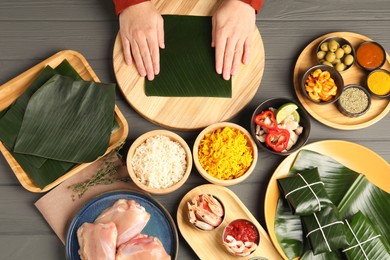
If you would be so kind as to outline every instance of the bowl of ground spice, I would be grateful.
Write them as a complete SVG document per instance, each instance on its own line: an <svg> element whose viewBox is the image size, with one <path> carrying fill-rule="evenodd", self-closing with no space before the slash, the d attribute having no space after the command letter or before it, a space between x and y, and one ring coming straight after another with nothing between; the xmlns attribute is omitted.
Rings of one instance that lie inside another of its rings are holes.
<svg viewBox="0 0 390 260"><path fill-rule="evenodd" d="M377 97L381 98L385 98L390 97L390 72L386 70L382 69L378 69L373 71L368 75L367 80L367 88L371 94Z"/></svg>
<svg viewBox="0 0 390 260"><path fill-rule="evenodd" d="M146 133L137 138L130 147L127 157L127 167L130 177L137 186L148 193L160 195L161 194L167 194L176 190L182 186L189 177L192 167L192 156L191 151L184 139L175 133L167 130L155 130Z"/></svg>
<svg viewBox="0 0 390 260"><path fill-rule="evenodd" d="M362 115L366 113L369 109L371 105L371 101L370 94L364 87L357 85L349 85L345 86L341 95L337 102L337 106L340 112L345 115L349 117L357 117Z"/></svg>
<svg viewBox="0 0 390 260"><path fill-rule="evenodd" d="M193 152L194 164L199 173L208 181L217 185L228 186L237 184L245 180L253 171L256 165L258 156L258 152L256 144L252 138L250 133L244 128L236 124L227 122L222 122L210 125L200 132L194 143Z"/></svg>

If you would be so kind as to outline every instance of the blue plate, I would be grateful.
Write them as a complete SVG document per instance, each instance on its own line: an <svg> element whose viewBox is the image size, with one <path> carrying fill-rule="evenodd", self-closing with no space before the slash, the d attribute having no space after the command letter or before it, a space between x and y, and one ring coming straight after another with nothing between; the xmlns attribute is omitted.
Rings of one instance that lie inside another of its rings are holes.
<svg viewBox="0 0 390 260"><path fill-rule="evenodd" d="M174 222L170 215L163 206L148 195L131 191L116 191L103 194L88 202L77 214L72 221L68 230L66 241L66 257L70 260L79 260L80 258L79 253L78 255L79 245L77 235L77 230L83 223L88 222L92 223L102 211L111 206L118 200L121 199L134 200L144 207L151 217L145 228L143 229L141 233L157 237L162 243L166 251L171 257L172 260L177 258L179 242L178 241L178 233Z"/></svg>

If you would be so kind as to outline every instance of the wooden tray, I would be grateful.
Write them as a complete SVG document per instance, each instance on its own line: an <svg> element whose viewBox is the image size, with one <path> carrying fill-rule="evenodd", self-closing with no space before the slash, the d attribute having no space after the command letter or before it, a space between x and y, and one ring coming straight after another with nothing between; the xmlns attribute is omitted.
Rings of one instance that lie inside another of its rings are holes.
<svg viewBox="0 0 390 260"><path fill-rule="evenodd" d="M8 107L16 99L20 96L31 83L47 65L54 67L60 64L65 58L80 75L84 80L100 82L97 76L83 56L77 52L69 50L65 50L59 52L38 64L11 80L1 86L0 87L0 111ZM0 150L4 156L19 181L24 188L32 192L46 192L83 169L93 162L80 164L53 182L42 189L35 185L24 170L22 168L0 141ZM120 127L112 133L109 146L105 154L106 154L115 148L126 139L128 132L128 125L126 120L116 105L115 108L115 117Z"/></svg>
<svg viewBox="0 0 390 260"><path fill-rule="evenodd" d="M263 75L265 59L263 41L257 28L253 38L251 57L249 64L245 65L241 64L238 74L232 78L232 98L190 97L146 97L144 89L144 78L140 77L134 65L129 66L125 64L123 57L122 46L120 36L118 35L115 42L113 53L113 62L114 70L118 84L124 96L130 105L141 115L154 123L168 128L184 130L191 130L203 128L213 123L230 120L233 117L251 101L258 89ZM170 0L154 0L153 3L161 14L173 14L210 16L222 1L210 0L206 1L188 0L168 1Z"/></svg>
<svg viewBox="0 0 390 260"><path fill-rule="evenodd" d="M240 257L240 259L248 259L256 256L259 257L263 256L270 260L282 259L274 247L268 235L261 225L257 221L256 219L234 193L225 187L211 184L207 184L196 187L187 193L180 202L177 213L177 221L179 229L182 235L198 256L201 259L238 259L227 252L222 243L222 234L223 230L228 223L235 219L242 218L252 221L257 227L260 233L260 243L258 248L249 257ZM202 193L206 193L214 195L220 199L223 203L225 208L225 218L223 223L217 228L211 231L201 231L192 226L188 219L187 201L190 201L193 197Z"/></svg>
<svg viewBox="0 0 390 260"><path fill-rule="evenodd" d="M390 99L380 99L373 97L371 107L367 113L359 117L353 118L344 116L337 108L335 104L323 105L318 105L311 102L305 98L301 92L300 86L300 82L305 71L317 63L316 53L316 49L319 43L324 39L332 36L336 36L344 38L350 42L353 48L357 48L358 44L364 41L373 41L369 38L359 34L347 32L335 32L321 36L310 43L302 52L298 58L294 71L294 86L297 97L308 113L320 122L330 127L343 130L354 130L364 128L374 124L386 116L390 110ZM366 78L368 73L355 64L346 71L341 72L345 85L352 84L357 84L362 86L366 86ZM387 54L387 60L383 68L390 71L390 58Z"/></svg>

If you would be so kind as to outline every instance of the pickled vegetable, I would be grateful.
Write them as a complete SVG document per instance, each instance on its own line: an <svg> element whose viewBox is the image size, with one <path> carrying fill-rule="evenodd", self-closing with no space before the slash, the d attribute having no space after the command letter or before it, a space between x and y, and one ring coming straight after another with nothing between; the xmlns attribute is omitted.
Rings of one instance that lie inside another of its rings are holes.
<svg viewBox="0 0 390 260"><path fill-rule="evenodd" d="M320 45L317 54L318 59L321 64L329 66L334 67L339 71L343 71L349 68L354 63L354 58L351 45L347 44L340 45L338 41L334 39L329 39L331 40L326 41Z"/></svg>

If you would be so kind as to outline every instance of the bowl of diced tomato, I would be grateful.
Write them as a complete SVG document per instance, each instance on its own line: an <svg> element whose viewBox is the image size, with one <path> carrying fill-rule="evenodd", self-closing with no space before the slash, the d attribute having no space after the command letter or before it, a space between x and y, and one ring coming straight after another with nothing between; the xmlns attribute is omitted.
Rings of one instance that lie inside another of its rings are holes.
<svg viewBox="0 0 390 260"><path fill-rule="evenodd" d="M257 145L261 149L273 154L285 156L290 154L300 149L307 142L311 128L310 119L307 113L299 103L287 98L271 98L260 104L255 110L251 119L251 134Z"/></svg>

